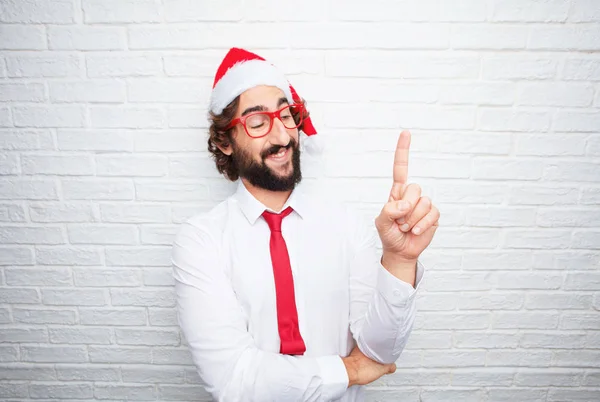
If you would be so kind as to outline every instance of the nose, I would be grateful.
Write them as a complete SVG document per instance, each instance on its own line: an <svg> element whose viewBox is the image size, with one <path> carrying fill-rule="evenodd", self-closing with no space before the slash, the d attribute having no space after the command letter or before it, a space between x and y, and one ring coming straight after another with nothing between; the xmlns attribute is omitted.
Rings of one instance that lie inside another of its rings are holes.
<svg viewBox="0 0 600 402"><path fill-rule="evenodd" d="M285 127L280 119L275 118L273 122L273 126L270 133L270 142L275 145L280 145L284 146L288 144L290 140L290 137Z"/></svg>

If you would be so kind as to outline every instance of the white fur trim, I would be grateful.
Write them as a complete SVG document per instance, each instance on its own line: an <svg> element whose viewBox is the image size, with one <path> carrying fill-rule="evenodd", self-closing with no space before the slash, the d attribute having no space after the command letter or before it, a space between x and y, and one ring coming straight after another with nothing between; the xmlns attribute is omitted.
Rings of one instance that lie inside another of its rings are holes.
<svg viewBox="0 0 600 402"><path fill-rule="evenodd" d="M225 107L239 95L248 89L260 85L267 85L277 87L283 91L289 102L293 101L291 92L288 81L283 74L267 61L257 60L252 60L238 63L229 69L216 85L212 92L210 104L211 111L219 115Z"/></svg>

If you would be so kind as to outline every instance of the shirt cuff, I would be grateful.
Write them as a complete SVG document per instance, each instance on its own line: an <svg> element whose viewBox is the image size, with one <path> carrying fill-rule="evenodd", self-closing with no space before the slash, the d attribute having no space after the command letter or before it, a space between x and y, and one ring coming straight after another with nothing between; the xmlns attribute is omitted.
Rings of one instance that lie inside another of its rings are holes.
<svg viewBox="0 0 600 402"><path fill-rule="evenodd" d="M399 279L392 274L380 263L380 268L378 277L377 288L384 298L393 305L399 306L403 306L410 302L414 299L422 281L422 278L424 274L424 267L418 259L417 262L415 284L414 288L410 284Z"/></svg>
<svg viewBox="0 0 600 402"><path fill-rule="evenodd" d="M316 358L318 365L319 365L321 377L323 381L323 390L322 394L325 398L325 400L329 401L341 398L348 388L349 380L346 368L340 356L323 356Z"/></svg>

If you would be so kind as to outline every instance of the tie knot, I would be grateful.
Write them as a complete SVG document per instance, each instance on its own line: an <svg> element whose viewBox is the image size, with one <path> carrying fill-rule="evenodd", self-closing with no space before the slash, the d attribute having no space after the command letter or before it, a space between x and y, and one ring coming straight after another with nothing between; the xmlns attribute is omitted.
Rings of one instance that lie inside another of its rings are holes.
<svg viewBox="0 0 600 402"><path fill-rule="evenodd" d="M262 215L269 226L271 231L281 232L281 225L283 218L287 216L291 213L293 209L290 206L283 211L279 214L271 212L265 210Z"/></svg>

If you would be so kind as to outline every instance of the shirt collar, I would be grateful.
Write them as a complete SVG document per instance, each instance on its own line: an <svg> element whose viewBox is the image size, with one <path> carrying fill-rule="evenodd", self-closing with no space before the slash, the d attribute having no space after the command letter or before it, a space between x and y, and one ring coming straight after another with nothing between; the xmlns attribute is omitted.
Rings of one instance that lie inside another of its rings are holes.
<svg viewBox="0 0 600 402"><path fill-rule="evenodd" d="M237 203L243 213L251 224L254 224L266 209L267 210L277 213L281 211L274 211L268 208L254 197L247 189L240 178L239 178L236 192L233 194L233 198ZM307 209L305 200L299 185L297 185L282 208L282 210L286 209L289 205L301 217L305 214Z"/></svg>

